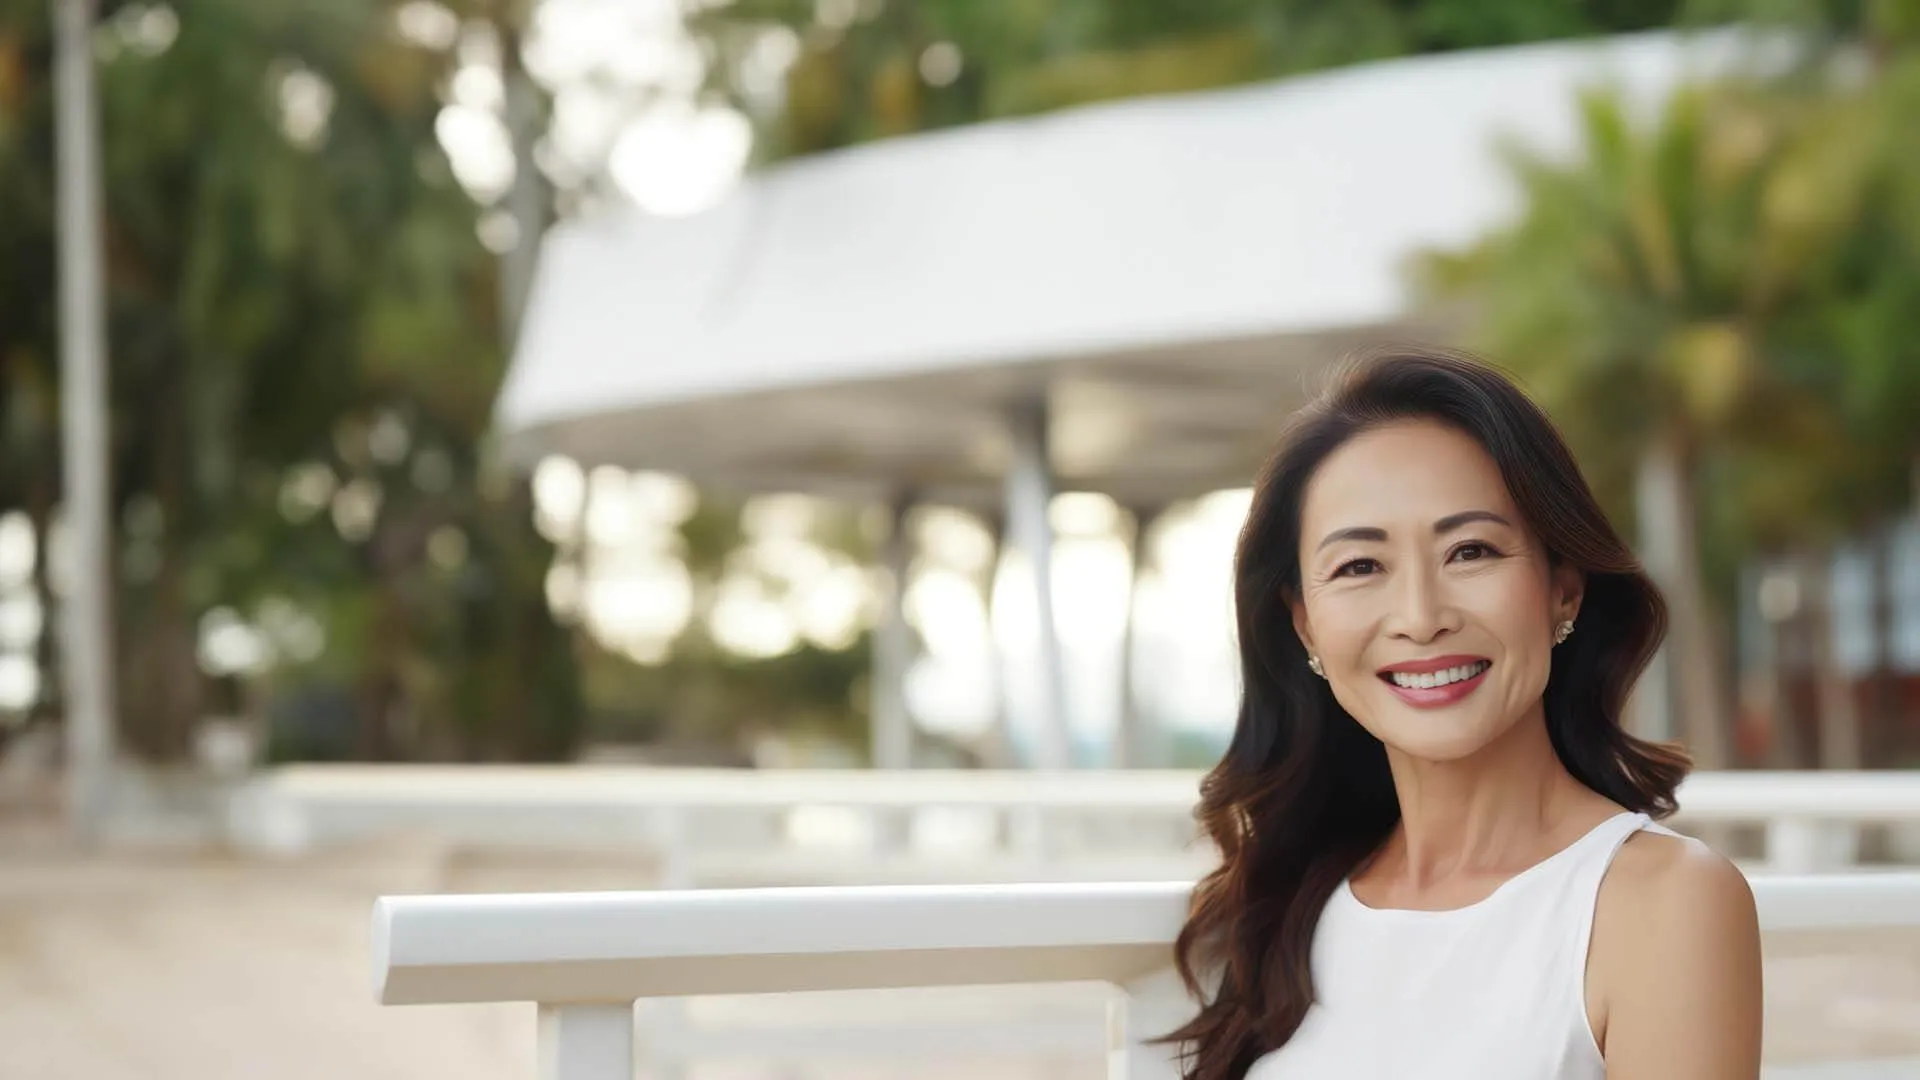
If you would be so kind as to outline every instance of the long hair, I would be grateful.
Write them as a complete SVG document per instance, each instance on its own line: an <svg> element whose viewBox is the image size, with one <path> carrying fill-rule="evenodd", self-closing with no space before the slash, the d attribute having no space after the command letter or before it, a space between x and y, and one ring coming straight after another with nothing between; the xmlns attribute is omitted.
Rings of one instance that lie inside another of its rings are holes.
<svg viewBox="0 0 1920 1080"><path fill-rule="evenodd" d="M1586 577L1579 632L1553 651L1543 708L1554 751L1575 779L1626 808L1664 817L1675 809L1674 791L1691 766L1680 749L1635 738L1619 722L1628 693L1666 634L1666 604L1594 498L1573 456L1542 410L1499 371L1462 353L1424 348L1398 348L1367 353L1346 364L1321 396L1293 417L1258 482L1236 550L1234 588L1243 691L1234 732L1223 758L1202 780L1196 818L1223 858L1197 885L1174 950L1179 974L1201 1008L1194 1020L1153 1041L1180 1044L1184 1080L1241 1080L1257 1058L1290 1040L1314 999L1309 949L1322 909L1338 884L1386 840L1401 815L1383 746L1337 703L1328 685L1311 674L1288 607L1302 586L1299 559L1302 496L1316 470L1332 452L1359 433L1389 422L1423 419L1447 425L1475 438L1495 462L1522 515L1555 564L1572 564Z"/></svg>

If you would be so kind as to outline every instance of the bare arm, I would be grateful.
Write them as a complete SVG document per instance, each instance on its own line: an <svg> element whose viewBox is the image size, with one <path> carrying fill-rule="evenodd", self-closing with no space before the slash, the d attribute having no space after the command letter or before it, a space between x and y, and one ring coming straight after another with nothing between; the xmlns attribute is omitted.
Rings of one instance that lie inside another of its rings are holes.
<svg viewBox="0 0 1920 1080"><path fill-rule="evenodd" d="M1606 1021L1604 1050L1609 1080L1756 1080L1760 1070L1763 1001L1760 938L1753 896L1744 875L1727 860L1694 842L1650 835L1622 850L1602 894L1608 910L1605 941L1596 934L1596 960L1603 964Z"/></svg>

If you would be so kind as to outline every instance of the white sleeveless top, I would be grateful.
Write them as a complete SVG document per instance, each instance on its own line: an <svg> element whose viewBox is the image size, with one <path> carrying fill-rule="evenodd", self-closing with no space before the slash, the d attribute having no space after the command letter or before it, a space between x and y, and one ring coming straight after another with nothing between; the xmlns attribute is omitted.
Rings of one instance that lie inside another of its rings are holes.
<svg viewBox="0 0 1920 1080"><path fill-rule="evenodd" d="M1642 813L1623 811L1598 825L1569 846L1511 878L1483 900L1463 908L1438 911L1367 908L1342 880L1319 920L1310 952L1316 999L1289 1042L1255 1061L1245 1080L1603 1080L1606 1069L1587 1019L1584 989L1587 950L1600 882L1622 842L1642 828L1674 835Z"/></svg>

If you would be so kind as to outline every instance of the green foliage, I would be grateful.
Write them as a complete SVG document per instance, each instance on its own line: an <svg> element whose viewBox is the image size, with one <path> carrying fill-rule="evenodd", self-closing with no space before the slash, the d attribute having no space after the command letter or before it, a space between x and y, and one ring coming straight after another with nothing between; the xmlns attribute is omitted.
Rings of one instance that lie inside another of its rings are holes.
<svg viewBox="0 0 1920 1080"><path fill-rule="evenodd" d="M529 492L488 462L484 436L504 365L496 260L475 237L479 208L456 184L433 131L455 57L395 34L396 0L179 0L108 3L97 38L105 173L124 721L129 745L155 757L180 753L190 721L218 696L194 657L201 619L224 607L272 622L304 610L326 629L322 653L276 673L261 709L288 716L356 718L348 739L295 730L283 746L315 753L476 759L565 757L587 728L724 742L779 724L861 741L865 645L753 661L725 655L695 627L666 666L637 666L555 626L544 599L552 548L531 529ZM1910 139L1920 80L1902 54L1920 23L1909 0L1179 0L856 0L740 0L694 6L714 94L753 105L762 160L1112 98L1222 86L1382 57L1765 15L1838 35L1862 31L1885 62L1870 89L1806 94L1752 86L1683 97L1649 139L1601 100L1587 108L1588 169L1515 159L1533 210L1519 230L1433 267L1477 298L1500 354L1526 366L1544 397L1582 404L1563 415L1601 484L1623 506L1630 459L1608 449L1679 427L1736 451L1703 453L1708 543L1731 554L1746 537L1785 543L1805 521L1850 522L1898 499L1920 445L1899 403L1920 399L1912 322L1920 310L1920 141ZM0 500L47 528L59 484L51 44L47 0L0 0ZM704 595L742 542L737 504L704 498L680 539ZM752 94L746 60L780 31L799 44L777 105ZM529 4L448 3L463 22L525 23ZM854 553L871 544L848 520L828 522L822 541ZM817 22L830 7L854 12L845 27ZM341 513L340 490L354 491L364 514Z"/></svg>
<svg viewBox="0 0 1920 1080"><path fill-rule="evenodd" d="M1582 154L1570 162L1509 153L1524 199L1519 221L1469 250L1438 255L1424 269L1432 293L1475 313L1481 346L1519 369L1567 433L1619 520L1630 508L1628 479L1637 463L1668 461L1678 470L1678 493L1654 502L1673 550L1648 551L1649 563L1669 568L1683 716L1695 746L1716 761L1724 741L1719 653L1707 615L1715 595L1726 610L1741 567L1759 553L1815 550L1911 506L1910 478L1920 447L1910 415L1920 369L1910 343L1920 326L1920 245L1915 245L1920 179L1909 137L1919 120L1910 55L1881 50L1864 78L1842 74L1861 54L1816 50L1803 68L1776 82L1734 81L1685 89L1649 124L1637 123L1618 99L1604 94L1584 101Z"/></svg>
<svg viewBox="0 0 1920 1080"><path fill-rule="evenodd" d="M640 664L600 647L583 644L582 657L593 734L612 742L655 741L691 748L743 747L753 736L774 732L822 738L850 748L865 747L868 737L867 673L871 655L871 636L863 631L842 648L827 648L803 639L791 651L772 657L745 657L728 652L713 640L706 623L719 582L728 577L756 576L772 598L790 600L793 583L758 570L744 558L754 540L743 527L743 501L709 491L677 529L677 548L694 582L695 610L664 663ZM844 558L869 564L876 553L861 526L859 508L819 506L807 532L808 541Z"/></svg>
<svg viewBox="0 0 1920 1080"><path fill-rule="evenodd" d="M1174 4L1132 0L891 0L851 5L857 16L848 26L822 26L813 0L737 0L702 10L693 24L718 62L712 67L715 90L736 100L750 100L742 79L744 58L776 27L796 36L801 46L778 111L760 116L764 157L803 154L892 135L1137 95L1206 89L1393 56L1659 28L1690 17L1682 0L1599 0L1546 4L1525 0L1188 0ZM919 69L921 57L938 42L956 47L963 62L956 79L941 86Z"/></svg>
<svg viewBox="0 0 1920 1080"><path fill-rule="evenodd" d="M610 742L658 742L713 751L723 747L742 747L756 735L771 733L821 737L849 747L864 747L868 737L867 671L870 653L870 637L861 634L848 648L828 650L806 642L788 654L764 659L731 655L696 637L668 663L638 666L624 657L590 648L582 658L593 731Z"/></svg>
<svg viewBox="0 0 1920 1080"><path fill-rule="evenodd" d="M551 551L531 530L524 490L483 491L480 443L503 368L495 305L495 260L475 236L479 208L456 186L433 131L454 57L401 39L387 0L178 0L113 5L96 33L109 271L115 498L121 517L122 714L127 744L146 756L176 756L211 696L196 656L201 617L223 606L251 615L288 606L313 614L325 630L325 651L310 664L280 669L270 695L344 692L354 703L361 756L556 757L571 751L581 717L569 643L545 610L543 574ZM8 463L0 503L23 506L54 482L54 326L51 40L44 0L6 0L0 38L0 358L6 358ZM349 527L325 506L335 490L368 495ZM298 476L321 477L317 503L287 502Z"/></svg>
<svg viewBox="0 0 1920 1080"><path fill-rule="evenodd" d="M1427 281L1438 295L1474 304L1483 345L1521 370L1561 420L1623 515L1628 512L1623 481L1647 440L1676 432L1697 455L1751 455L1754 461L1711 466L1748 481L1708 485L1709 497L1750 500L1728 513L1750 545L1776 546L1799 534L1856 521L1877 501L1859 488L1864 458L1893 462L1901 452L1857 438L1882 396L1913 368L1893 332L1915 274L1887 218L1889 196L1906 188L1889 174L1879 105L1848 91L1809 92L1751 84L1730 84L1680 93L1650 129L1635 126L1618 100L1604 94L1585 101L1583 159L1573 163L1509 153L1527 208L1519 224L1469 251L1440 255L1425 265Z"/></svg>

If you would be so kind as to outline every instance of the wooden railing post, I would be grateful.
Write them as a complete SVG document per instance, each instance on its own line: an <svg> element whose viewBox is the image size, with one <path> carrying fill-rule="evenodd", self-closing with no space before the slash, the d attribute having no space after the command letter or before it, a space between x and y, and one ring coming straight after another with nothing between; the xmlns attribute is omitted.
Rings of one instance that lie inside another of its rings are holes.
<svg viewBox="0 0 1920 1080"><path fill-rule="evenodd" d="M537 1050L539 1080L632 1080L634 1068L634 1012L632 1004L539 1004Z"/></svg>

